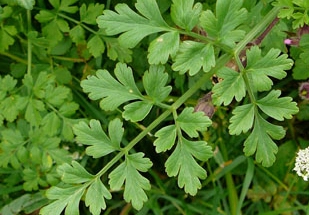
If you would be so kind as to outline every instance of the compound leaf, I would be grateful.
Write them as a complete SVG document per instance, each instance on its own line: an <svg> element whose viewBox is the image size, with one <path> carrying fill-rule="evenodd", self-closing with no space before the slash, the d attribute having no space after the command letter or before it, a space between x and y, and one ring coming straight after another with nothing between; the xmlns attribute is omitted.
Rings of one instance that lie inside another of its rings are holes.
<svg viewBox="0 0 309 215"><path fill-rule="evenodd" d="M149 71L146 71L143 77L143 84L146 92L148 96L150 96L153 101L156 102L160 102L164 100L170 93L173 87L169 86L165 86L167 82L168 78L168 74L163 72L165 68L163 66L159 66L151 65L149 69Z"/></svg>
<svg viewBox="0 0 309 215"><path fill-rule="evenodd" d="M202 10L202 4L197 2L194 6L194 0L173 0L173 4L171 6L171 17L175 24L180 27L186 30L187 31L191 31L197 24L199 20L200 14Z"/></svg>
<svg viewBox="0 0 309 215"><path fill-rule="evenodd" d="M176 124L179 125L182 130L191 137L198 137L198 132L196 131L205 131L212 123L210 119L202 112L194 112L194 108L192 107L188 108L185 108L182 112L177 118L176 120Z"/></svg>
<svg viewBox="0 0 309 215"><path fill-rule="evenodd" d="M243 0L218 0L216 4L216 14L209 10L202 12L200 19L201 25L206 31L209 36L215 38L219 42L232 47L234 46L236 42L241 40L246 33L242 30L237 30L236 28L246 21L247 13L246 9L242 8Z"/></svg>
<svg viewBox="0 0 309 215"><path fill-rule="evenodd" d="M117 119L112 120L109 124L110 135L112 135L111 140L102 129L101 125L99 121L94 119L89 122L89 126L83 121L78 124L74 125L73 130L76 136L76 141L85 145L91 145L86 148L86 153L96 158L104 156L110 153L120 149L120 144L119 140L123 139L122 138L123 132L122 124L119 119L115 118Z"/></svg>
<svg viewBox="0 0 309 215"><path fill-rule="evenodd" d="M255 91L263 91L270 90L273 83L271 79L268 76L278 79L282 79L286 76L286 72L283 70L288 70L292 68L293 62L291 59L287 59L288 55L284 54L280 55L281 50L277 49L270 49L268 53L264 56L261 56L261 49L254 45L251 49L246 52L247 58L246 74L249 76L250 81L254 87Z"/></svg>
<svg viewBox="0 0 309 215"><path fill-rule="evenodd" d="M102 109L107 110L114 110L120 105L128 101L143 98L137 87L134 81L133 74L131 68L127 67L127 65L122 63L117 63L115 70L115 75L118 81L113 77L111 75L108 71L104 70L98 70L95 76L91 76L81 82L81 85L85 93L89 93L89 97L94 100L101 99L100 105Z"/></svg>
<svg viewBox="0 0 309 215"><path fill-rule="evenodd" d="M254 105L252 104L244 104L246 105L239 106L234 109L232 113L233 113L233 115L230 120L229 131L231 135L238 135L242 132L244 133L248 131L248 130L252 128L254 119Z"/></svg>
<svg viewBox="0 0 309 215"><path fill-rule="evenodd" d="M209 159L213 155L211 147L207 146L205 141L191 141L187 140L182 137L180 137L177 144L176 148L165 163L166 171L169 177L178 176L178 185L180 188L184 188L185 192L191 195L195 195L197 192L197 190L201 188L201 184L199 179L205 179L207 175L205 170L198 164L194 158L195 157L200 160L205 161Z"/></svg>
<svg viewBox="0 0 309 215"><path fill-rule="evenodd" d="M143 176L138 171L145 172L152 166L152 162L148 158L144 158L144 153L135 153L137 154L127 155L126 154L125 161L121 164L109 174L109 183L112 190L119 190L125 182L124 193L124 198L127 202L131 202L133 207L138 210L142 208L144 202L146 202L148 198L144 190L149 190L151 187L150 182Z"/></svg>
<svg viewBox="0 0 309 215"><path fill-rule="evenodd" d="M272 138L277 140L283 138L285 135L285 130L280 126L275 125L271 124L264 119L258 114L255 120L254 127L252 133L249 135L244 144L244 151L246 156L250 156L256 152L256 161L262 163L263 166L268 167L274 163L275 159L275 154L277 153L278 149L277 145L273 142Z"/></svg>
<svg viewBox="0 0 309 215"><path fill-rule="evenodd" d="M179 71L181 75L189 71L190 76L194 75L199 72L201 68L202 68L204 72L208 72L211 68L211 67L215 66L215 60L214 49L212 45L210 44L205 45L205 44L193 41L185 41L181 43L180 47L179 52L176 56L175 61L172 66L172 70Z"/></svg>
<svg viewBox="0 0 309 215"><path fill-rule="evenodd" d="M160 129L160 130L155 133L155 137L157 137L157 138L154 142L155 148L156 146L156 151L157 153L164 152L171 149L175 142L176 138L176 126L174 125L170 125Z"/></svg>
<svg viewBox="0 0 309 215"><path fill-rule="evenodd" d="M292 102L292 98L291 97L287 97L279 98L281 91L279 90L272 90L268 95L261 99L257 101L257 104L260 109L266 114L271 117L280 121L284 120L284 118L288 119L292 119L292 114L296 114L298 111L297 103L296 102Z"/></svg>
<svg viewBox="0 0 309 215"><path fill-rule="evenodd" d="M227 105L231 103L234 97L235 97L236 101L240 101L246 94L246 89L244 80L242 74L231 69L226 67L225 67L218 71L217 75L218 77L223 79L224 80L214 85L213 89L213 93L212 97L214 104L220 105L222 104Z"/></svg>
<svg viewBox="0 0 309 215"><path fill-rule="evenodd" d="M102 210L106 209L106 206L105 199L111 199L112 197L111 193L108 190L104 185L100 179L99 177L96 177L93 182L89 187L87 190L87 192L85 198L85 203L87 207L89 207L90 212L94 215L100 215Z"/></svg>
<svg viewBox="0 0 309 215"><path fill-rule="evenodd" d="M147 57L150 64L164 64L168 61L169 57L169 56L174 57L179 48L179 42L180 38L179 37L179 33L175 31L172 32L168 32L161 35L150 43L149 46L148 51L149 53Z"/></svg>
<svg viewBox="0 0 309 215"><path fill-rule="evenodd" d="M144 1L142 0L138 0L135 5L136 9L144 16L139 15L131 9L125 4L118 4L114 7L116 12L109 10L104 10L103 15L99 16L97 20L99 27L104 29L107 35L115 35L120 34L119 39L120 44L126 47L131 48L135 47L143 38L151 34L167 30L169 30L169 27L163 19L160 13L159 8L155 0Z"/></svg>
<svg viewBox="0 0 309 215"><path fill-rule="evenodd" d="M67 163L65 163L59 166L57 169L58 174L61 176L61 180L65 183L69 183L74 184L83 183L91 180L94 176L87 172L78 162L74 161L72 161L72 165L70 165Z"/></svg>

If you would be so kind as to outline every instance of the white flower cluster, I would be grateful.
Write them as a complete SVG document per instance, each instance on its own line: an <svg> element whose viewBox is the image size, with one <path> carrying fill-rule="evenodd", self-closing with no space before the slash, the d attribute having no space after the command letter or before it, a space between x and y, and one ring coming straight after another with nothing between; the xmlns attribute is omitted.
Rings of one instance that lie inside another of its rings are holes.
<svg viewBox="0 0 309 215"><path fill-rule="evenodd" d="M307 181L309 177L309 146L308 148L301 150L299 150L299 152L297 154L295 166L293 170L295 170L299 176L303 177L304 180Z"/></svg>

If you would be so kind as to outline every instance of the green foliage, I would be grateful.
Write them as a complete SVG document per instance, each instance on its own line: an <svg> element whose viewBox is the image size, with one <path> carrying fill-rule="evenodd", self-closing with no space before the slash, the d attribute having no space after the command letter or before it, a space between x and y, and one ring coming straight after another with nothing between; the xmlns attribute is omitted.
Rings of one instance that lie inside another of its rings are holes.
<svg viewBox="0 0 309 215"><path fill-rule="evenodd" d="M277 0L265 7L266 1L219 0L206 2L189 0L140 0L123 3L107 1L106 6L98 1L57 0L39 1L0 0L0 197L0 214L105 214L251 214L283 211L287 208L303 212L307 209L297 192L304 192L305 186L292 177L292 155L284 156L286 147L294 153L297 147L306 147L309 143L306 128L300 128L299 124L308 120L307 88L302 89L297 98L297 80L308 79L308 15L309 3L301 0ZM295 33L288 51L284 40L288 31ZM277 16L280 20L276 29Z"/></svg>
<svg viewBox="0 0 309 215"><path fill-rule="evenodd" d="M302 27L309 24L309 13L308 15L309 4L307 1L303 0L277 0L274 4L275 6L282 7L281 11L278 15L278 17L283 18L293 19L293 28L295 29L299 27Z"/></svg>

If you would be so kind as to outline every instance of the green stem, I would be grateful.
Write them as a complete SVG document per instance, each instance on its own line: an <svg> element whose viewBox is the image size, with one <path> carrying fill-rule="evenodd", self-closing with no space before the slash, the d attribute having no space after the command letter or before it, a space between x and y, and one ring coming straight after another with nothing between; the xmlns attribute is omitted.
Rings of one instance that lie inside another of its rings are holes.
<svg viewBox="0 0 309 215"><path fill-rule="evenodd" d="M276 18L278 13L281 8L279 7L274 7L263 19L263 20L254 27L246 36L242 41L238 43L234 50L235 55L239 55L241 51L245 48L248 43L252 41L255 37L265 29L266 29L269 24Z"/></svg>
<svg viewBox="0 0 309 215"><path fill-rule="evenodd" d="M7 52L4 52L0 51L0 55L2 55L10 58L11 59L24 64L27 65L28 63L28 61L24 60L24 59L14 55Z"/></svg>
<svg viewBox="0 0 309 215"><path fill-rule="evenodd" d="M95 31L79 21L68 16L64 14L60 13L56 14L60 17L61 17L70 21L76 24L81 26L85 29L91 33L95 35L99 33Z"/></svg>
<svg viewBox="0 0 309 215"><path fill-rule="evenodd" d="M152 130L157 126L166 118L171 114L171 110L167 110L164 112L154 121L147 127L137 136L121 151L110 161L107 164L101 171L95 175L100 177L110 169L117 161L121 159L122 155L123 156L130 150L140 141Z"/></svg>
<svg viewBox="0 0 309 215"><path fill-rule="evenodd" d="M72 58L60 56L51 56L55 59L56 59L64 61L68 61L77 63L80 62L85 62L85 60L80 58Z"/></svg>
<svg viewBox="0 0 309 215"><path fill-rule="evenodd" d="M32 44L30 39L28 37L27 44L27 74L31 75L31 71L32 67L31 69L32 61ZM27 10L27 31L28 35L31 30L31 10Z"/></svg>

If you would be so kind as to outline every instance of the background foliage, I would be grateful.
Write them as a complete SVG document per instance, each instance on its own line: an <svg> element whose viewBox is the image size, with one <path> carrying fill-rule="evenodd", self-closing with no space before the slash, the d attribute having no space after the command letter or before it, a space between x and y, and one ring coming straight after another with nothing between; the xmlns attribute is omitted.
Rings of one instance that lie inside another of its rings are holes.
<svg viewBox="0 0 309 215"><path fill-rule="evenodd" d="M162 214L308 214L308 185L292 171L297 150L308 146L308 88L306 82L309 76L308 54L309 34L309 3L304 0L258 0L250 1L228 0L206 1L180 0L97 1L57 0L0 0L0 195L0 214Z"/></svg>

